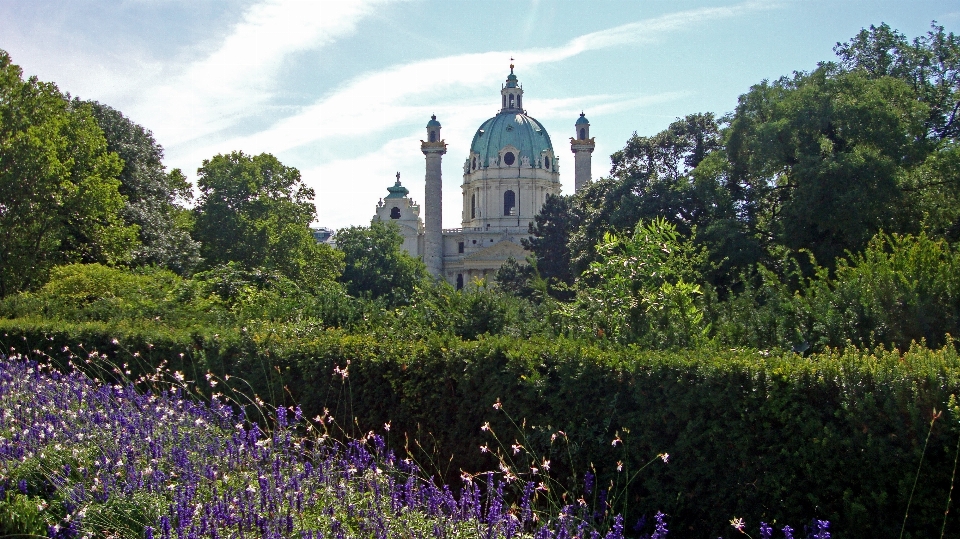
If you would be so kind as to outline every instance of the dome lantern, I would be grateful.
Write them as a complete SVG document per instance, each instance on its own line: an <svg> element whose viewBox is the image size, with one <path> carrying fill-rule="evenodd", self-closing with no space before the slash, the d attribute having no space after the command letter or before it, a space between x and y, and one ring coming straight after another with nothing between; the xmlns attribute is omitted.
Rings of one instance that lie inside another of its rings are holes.
<svg viewBox="0 0 960 539"><path fill-rule="evenodd" d="M431 116L431 119L426 126L428 139L427 140L428 142L435 143L441 141L440 135L441 125L439 121L438 122L435 114Z"/></svg>
<svg viewBox="0 0 960 539"><path fill-rule="evenodd" d="M511 62L510 67L510 72L501 90L502 102L501 112L523 112L522 103L523 88L519 85L517 77L514 73L514 66Z"/></svg>

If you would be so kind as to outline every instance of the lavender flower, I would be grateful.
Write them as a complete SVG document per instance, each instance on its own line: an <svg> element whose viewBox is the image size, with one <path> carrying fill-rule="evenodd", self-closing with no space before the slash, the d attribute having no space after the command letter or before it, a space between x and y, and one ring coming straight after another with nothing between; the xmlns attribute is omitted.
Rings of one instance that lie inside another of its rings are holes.
<svg viewBox="0 0 960 539"><path fill-rule="evenodd" d="M651 539L663 539L667 537L668 531L667 526L665 522L665 515L661 512L658 511L655 515L656 526L654 533L651 537Z"/></svg>

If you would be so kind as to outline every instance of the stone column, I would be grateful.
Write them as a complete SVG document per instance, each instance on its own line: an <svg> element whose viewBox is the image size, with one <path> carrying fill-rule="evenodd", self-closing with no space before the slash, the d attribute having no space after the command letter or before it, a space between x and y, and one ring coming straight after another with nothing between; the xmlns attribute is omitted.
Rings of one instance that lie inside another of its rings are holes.
<svg viewBox="0 0 960 539"><path fill-rule="evenodd" d="M442 177L441 166L442 156L446 151L446 145L442 139L435 142L422 141L421 149L425 156L426 163L425 184L424 253L424 262L429 273L436 277L443 278L442 225Z"/></svg>

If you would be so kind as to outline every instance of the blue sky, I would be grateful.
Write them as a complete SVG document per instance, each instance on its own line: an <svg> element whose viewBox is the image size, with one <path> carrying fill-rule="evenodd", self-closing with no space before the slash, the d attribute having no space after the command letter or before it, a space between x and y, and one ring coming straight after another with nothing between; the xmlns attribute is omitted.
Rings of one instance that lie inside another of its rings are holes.
<svg viewBox="0 0 960 539"><path fill-rule="evenodd" d="M62 91L111 105L152 131L166 151L166 166L181 168L192 178L204 159L233 150L274 153L285 164L296 167L317 193L318 224L336 228L367 223L397 170L414 199L422 202L424 162L418 147L431 113L438 115L449 150L443 162L445 227L460 226L462 166L476 128L499 109L499 91L513 56L528 113L542 122L552 137L565 193L573 191L573 159L568 142L581 109L587 114L597 145L593 160L594 178L608 174L610 154L623 146L630 134L653 135L678 117L697 112L728 113L752 83L814 68L818 61L833 60L832 47L870 25L885 22L912 38L926 32L932 20L960 33L960 0L860 1L646 1L288 0L100 0L0 0L0 44L27 73L58 84Z"/></svg>

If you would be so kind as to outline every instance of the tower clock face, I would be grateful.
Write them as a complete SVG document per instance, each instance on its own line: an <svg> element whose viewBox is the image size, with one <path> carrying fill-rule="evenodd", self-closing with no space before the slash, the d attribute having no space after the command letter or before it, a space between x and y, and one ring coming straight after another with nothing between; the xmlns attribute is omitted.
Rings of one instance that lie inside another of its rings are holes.
<svg viewBox="0 0 960 539"><path fill-rule="evenodd" d="M504 154L504 160L505 164L509 166L514 164L515 160L515 156L512 152L508 152Z"/></svg>

